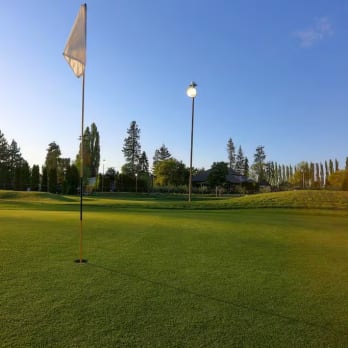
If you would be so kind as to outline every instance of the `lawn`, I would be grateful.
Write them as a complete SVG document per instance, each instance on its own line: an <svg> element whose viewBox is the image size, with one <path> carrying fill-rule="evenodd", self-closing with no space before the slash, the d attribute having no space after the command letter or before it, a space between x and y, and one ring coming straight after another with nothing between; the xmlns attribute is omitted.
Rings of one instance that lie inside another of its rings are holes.
<svg viewBox="0 0 348 348"><path fill-rule="evenodd" d="M41 194L0 192L0 294L1 298L0 319L0 347L7 347L242 347L348 347L348 212L346 208L348 197L345 193L338 193L336 198L322 193L320 199L309 192L282 195L276 194L221 199L196 197L191 207L180 197L116 196L86 197L84 220L84 257L88 259L88 264L80 265L72 261L78 257L79 237L78 198Z"/></svg>

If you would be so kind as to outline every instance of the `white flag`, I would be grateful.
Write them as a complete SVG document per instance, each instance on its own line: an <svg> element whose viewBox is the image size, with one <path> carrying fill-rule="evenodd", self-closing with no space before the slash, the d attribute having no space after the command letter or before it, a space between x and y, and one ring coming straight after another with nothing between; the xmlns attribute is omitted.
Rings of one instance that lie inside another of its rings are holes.
<svg viewBox="0 0 348 348"><path fill-rule="evenodd" d="M87 5L85 4L80 6L80 8L71 31L64 50L63 54L68 63L72 69L75 75L79 78L84 74L86 62L86 25Z"/></svg>

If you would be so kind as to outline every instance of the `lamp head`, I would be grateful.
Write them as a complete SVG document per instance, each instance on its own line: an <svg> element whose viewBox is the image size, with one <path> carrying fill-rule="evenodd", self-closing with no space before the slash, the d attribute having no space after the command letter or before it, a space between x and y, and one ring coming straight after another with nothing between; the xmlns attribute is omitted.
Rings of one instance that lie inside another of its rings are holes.
<svg viewBox="0 0 348 348"><path fill-rule="evenodd" d="M196 88L197 84L196 83L192 81L190 85L188 87L186 91L187 96L191 98L195 98L197 94L197 92Z"/></svg>

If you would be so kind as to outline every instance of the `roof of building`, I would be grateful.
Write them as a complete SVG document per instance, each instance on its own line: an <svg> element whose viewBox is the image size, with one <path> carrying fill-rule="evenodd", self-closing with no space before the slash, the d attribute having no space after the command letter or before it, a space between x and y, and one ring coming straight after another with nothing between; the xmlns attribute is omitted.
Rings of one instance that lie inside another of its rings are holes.
<svg viewBox="0 0 348 348"><path fill-rule="evenodd" d="M226 176L226 182L233 184L239 184L247 182L253 182L253 180L243 175L241 175L234 170L229 168L228 170L228 174ZM203 183L207 181L211 169L208 170L200 172L192 177L192 182L199 183Z"/></svg>

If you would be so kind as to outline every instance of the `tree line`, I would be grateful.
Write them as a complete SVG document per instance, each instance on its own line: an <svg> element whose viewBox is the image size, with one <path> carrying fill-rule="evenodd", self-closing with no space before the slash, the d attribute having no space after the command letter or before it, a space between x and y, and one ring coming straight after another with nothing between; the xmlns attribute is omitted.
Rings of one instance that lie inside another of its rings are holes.
<svg viewBox="0 0 348 348"><path fill-rule="evenodd" d="M39 167L37 166L30 167L28 163L23 157L17 143L14 139L9 143L6 139L4 134L0 131L0 188L10 190L22 190L30 188L37 190L38 188L40 178Z"/></svg>
<svg viewBox="0 0 348 348"><path fill-rule="evenodd" d="M282 164L272 161L267 161L264 146L261 145L257 147L254 156L254 161L249 171L248 160L244 155L240 145L237 154L231 137L227 144L227 150L229 163L229 167L233 169L239 174L249 176L254 179L256 183L267 185L274 190L301 189L321 189L326 188L340 190L348 190L348 156L346 159L344 168L340 169L338 159L329 159L318 163L303 161L294 166Z"/></svg>
<svg viewBox="0 0 348 348"><path fill-rule="evenodd" d="M15 140L9 144L0 130L0 188L18 190L38 190L56 193L74 194L78 193L81 167L83 163L83 181L86 191L133 191L146 192L152 190L163 191L188 192L189 169L184 163L173 156L164 143L156 149L152 158L152 169L150 166L147 154L141 147L141 131L136 121L131 121L122 148L125 162L119 173L113 168L107 168L106 172L100 173L100 137L96 124L86 127L76 156L74 160L62 157L59 145L54 141L49 144L44 164L41 169L41 175L39 165L33 165L31 169L27 162L23 157ZM250 179L259 186L268 186L273 190L302 189L320 189L324 188L341 189L348 190L348 156L344 169L340 169L337 159L330 159L322 163L302 162L294 166L282 164L272 161L267 161L264 145L257 146L253 159L253 163L249 166L249 159L245 156L241 145L236 147L231 137L227 140L227 162L214 162L210 169L211 174L207 184L211 188L216 186L227 187L226 175L230 169L234 174ZM205 169L193 168L193 176ZM81 160L81 144L83 148L83 160Z"/></svg>

